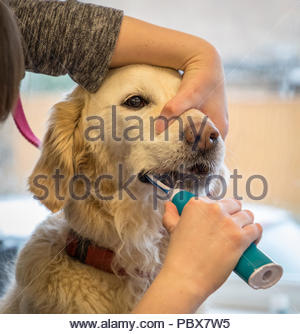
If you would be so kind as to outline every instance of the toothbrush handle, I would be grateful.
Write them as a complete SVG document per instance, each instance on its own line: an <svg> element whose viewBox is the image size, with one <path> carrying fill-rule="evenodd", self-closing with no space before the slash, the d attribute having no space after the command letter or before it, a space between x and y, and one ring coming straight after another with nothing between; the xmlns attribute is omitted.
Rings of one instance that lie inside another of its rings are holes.
<svg viewBox="0 0 300 334"><path fill-rule="evenodd" d="M234 272L240 277L248 284L255 289L272 287L271 286L278 282L281 277L283 272L282 267L272 261L269 257L256 247L256 246L253 242L245 251L239 260L235 268L234 267ZM183 209L186 204L192 197L196 197L195 194L191 193L187 191L182 191L180 190L174 194L171 199L177 208L180 215L181 215Z"/></svg>
<svg viewBox="0 0 300 334"><path fill-rule="evenodd" d="M196 195L190 192L186 191L179 191L172 195L171 200L176 207L178 211L178 212L180 216L182 212L184 207L191 198L196 197Z"/></svg>

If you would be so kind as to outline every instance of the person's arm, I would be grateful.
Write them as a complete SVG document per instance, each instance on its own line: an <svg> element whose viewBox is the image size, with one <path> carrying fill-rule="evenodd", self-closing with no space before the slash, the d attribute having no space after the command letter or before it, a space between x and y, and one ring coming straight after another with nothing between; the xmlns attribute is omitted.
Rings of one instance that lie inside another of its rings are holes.
<svg viewBox="0 0 300 334"><path fill-rule="evenodd" d="M262 232L262 227L258 224L254 224L253 214L247 210L241 210L241 202L234 200L225 200L214 202L207 199L191 199L186 205L180 218L173 202L167 202L163 220L165 226L171 234L167 254L161 270L145 294L134 308L131 313L194 313L204 300L222 285L234 268L242 254L253 241L259 242Z"/></svg>
<svg viewBox="0 0 300 334"><path fill-rule="evenodd" d="M227 108L225 94L223 69L219 55L215 48L208 42L196 36L161 27L123 15L122 11L115 9L72 1L8 0L14 10L23 36L26 70L51 75L60 75L68 73L74 81L92 93L96 92L100 86L109 68L119 66L140 63L149 64L183 70L184 74L181 86L175 97L167 103L163 110L162 115L166 117L178 116L185 111L192 108L200 109L209 116L219 129L224 138L228 130ZM161 132L164 128L165 121L156 122L157 131Z"/></svg>
<svg viewBox="0 0 300 334"><path fill-rule="evenodd" d="M25 67L27 71L56 76L67 74L77 83L93 94L100 86L108 70L112 54L119 32L123 16L123 11L117 9L89 4L84 4L74 0L70 1L19 0L7 0L14 12L23 38L23 47L25 59Z"/></svg>
<svg viewBox="0 0 300 334"><path fill-rule="evenodd" d="M139 302L132 311L131 313L138 314L188 314L195 313L199 306L204 302L207 297L204 290L203 296L199 295L198 289L186 282L178 276L172 273L172 270L165 269L163 268Z"/></svg>

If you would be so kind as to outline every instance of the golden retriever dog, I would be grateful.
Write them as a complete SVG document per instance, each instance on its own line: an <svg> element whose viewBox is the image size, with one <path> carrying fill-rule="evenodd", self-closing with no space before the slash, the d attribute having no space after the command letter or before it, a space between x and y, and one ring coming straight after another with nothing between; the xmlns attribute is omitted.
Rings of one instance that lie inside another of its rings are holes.
<svg viewBox="0 0 300 334"><path fill-rule="evenodd" d="M163 204L168 198L149 183L145 183L144 173L151 173L170 186L180 186L188 190L197 191L199 195L220 193L222 183L216 178L207 183L210 175L225 175L224 156L224 143L213 123L197 109L188 110L172 123L164 132L156 134L154 125L165 103L177 93L182 77L177 71L146 65L131 65L110 70L98 92L91 94L79 87L52 108L48 129L43 142L41 155L29 179L30 191L53 213L38 226L18 256L16 264L15 278L1 302L1 313L129 313L143 295L161 268L167 248L169 235L162 223Z"/></svg>

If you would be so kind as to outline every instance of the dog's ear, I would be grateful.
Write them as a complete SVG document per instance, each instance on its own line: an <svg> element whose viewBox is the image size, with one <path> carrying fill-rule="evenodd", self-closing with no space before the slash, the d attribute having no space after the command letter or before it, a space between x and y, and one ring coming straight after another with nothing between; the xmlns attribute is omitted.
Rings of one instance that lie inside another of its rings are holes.
<svg viewBox="0 0 300 334"><path fill-rule="evenodd" d="M79 141L83 140L80 132L81 114L84 107L84 92L82 88L78 87L62 102L55 105L52 109L47 132L43 141L41 155L29 179L29 190L33 193L35 198L40 200L47 208L54 212L60 210L68 198L69 191L68 186L70 178L74 176L76 167L76 152L80 146Z"/></svg>

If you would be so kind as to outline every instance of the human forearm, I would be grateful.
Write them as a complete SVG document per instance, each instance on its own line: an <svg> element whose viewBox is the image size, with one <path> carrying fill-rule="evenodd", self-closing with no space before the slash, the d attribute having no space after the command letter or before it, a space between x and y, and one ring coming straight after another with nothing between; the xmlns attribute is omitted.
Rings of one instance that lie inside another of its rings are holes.
<svg viewBox="0 0 300 334"><path fill-rule="evenodd" d="M140 301L132 311L132 313L139 314L187 314L194 313L200 305L207 297L203 292L202 297L199 293L199 288L194 287L190 282L185 282L185 277L174 277L174 273L167 268L163 268Z"/></svg>
<svg viewBox="0 0 300 334"><path fill-rule="evenodd" d="M114 50L110 66L115 67L131 64L139 63L143 63L167 67L184 70L195 61L201 59L205 60L209 54L209 61L217 61L218 55L214 47L204 39L188 34L174 30L161 27L130 17L124 16L116 46Z"/></svg>

